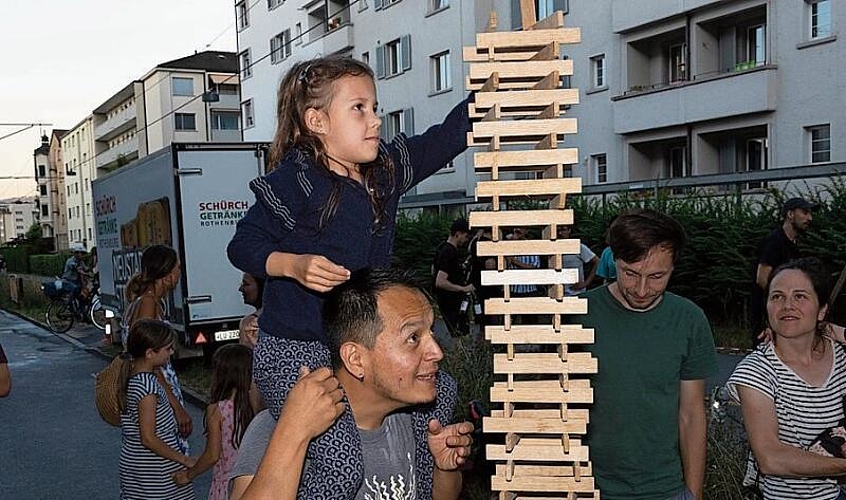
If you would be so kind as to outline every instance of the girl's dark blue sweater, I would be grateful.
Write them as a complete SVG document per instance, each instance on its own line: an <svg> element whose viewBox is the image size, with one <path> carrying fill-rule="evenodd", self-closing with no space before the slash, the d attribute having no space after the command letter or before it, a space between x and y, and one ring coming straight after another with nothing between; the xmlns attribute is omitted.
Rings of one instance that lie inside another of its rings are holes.
<svg viewBox="0 0 846 500"><path fill-rule="evenodd" d="M238 268L255 276L267 278L266 263L269 255L275 251L297 254L322 255L352 272L367 267L388 267L394 238L396 213L400 196L438 170L466 149L467 132L471 129L468 113L468 99L459 104L448 114L443 123L432 127L420 135L408 138L401 134L390 143L381 142L379 154L389 156L395 168L393 193L388 202L385 220L380 230L374 232L374 217L369 196L364 186L349 179L331 174L298 150L291 151L270 174L252 181L250 185L257 201L238 224L236 233L228 247L229 260ZM264 332L281 338L328 343L328 338L322 327L323 294L307 289L294 279L270 277L266 283L259 326ZM333 187L333 177L342 187L336 213L320 229L320 216Z"/></svg>

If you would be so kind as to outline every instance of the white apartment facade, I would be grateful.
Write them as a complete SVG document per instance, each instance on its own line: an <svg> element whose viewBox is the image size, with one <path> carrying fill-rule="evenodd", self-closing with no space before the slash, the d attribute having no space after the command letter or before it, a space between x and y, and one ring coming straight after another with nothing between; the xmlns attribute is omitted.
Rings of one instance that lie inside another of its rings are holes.
<svg viewBox="0 0 846 500"><path fill-rule="evenodd" d="M32 225L38 223L38 211L34 198L18 198L20 199L0 200L0 244L3 244L25 235Z"/></svg>
<svg viewBox="0 0 846 500"><path fill-rule="evenodd" d="M109 171L165 147L174 142L241 142L238 67L236 54L227 52L207 51L160 64L113 95L94 110L97 168L103 171Z"/></svg>
<svg viewBox="0 0 846 500"><path fill-rule="evenodd" d="M580 132L571 143L580 149L581 163L573 169L588 184L641 181L833 163L846 161L846 100L846 81L840 73L840 62L846 60L846 47L841 33L846 23L846 4L829 0L744 0L640 1L606 0L588 3L571 2L566 24L582 28L582 44L566 48L576 67L572 84L580 89L581 102L570 113L579 120ZM756 182L745 187L760 187Z"/></svg>
<svg viewBox="0 0 846 500"><path fill-rule="evenodd" d="M846 80L840 74L838 61L846 61L846 48L841 31L846 24L846 4L829 0L686 0L600 0L593 2L535 0L539 18L559 9L566 13L565 25L582 28L582 43L562 48L562 55L574 60L575 75L564 83L580 90L580 103L566 112L579 120L579 135L565 138L563 146L579 148L581 161L570 170L587 185L674 178L846 161L846 117L842 95L846 94ZM267 0L259 2L235 2L242 81L242 116L245 140L271 140L275 127L275 104L278 81L293 61L336 52L367 61L378 74L377 87L385 132L419 132L440 120L465 94L466 67L461 60L462 46L474 45L474 35L486 28L491 10L497 10L500 29L519 28L519 0L462 1L458 0ZM451 167L429 179L403 199L403 207L472 203L475 181L471 155L465 152Z"/></svg>
<svg viewBox="0 0 846 500"><path fill-rule="evenodd" d="M96 178L96 165L94 131L94 115L89 115L65 134L61 140L61 156L64 163L63 172L60 166L60 175L64 175L65 196L67 213L67 226L68 242L69 246L80 245L88 249L96 245L96 233L94 226L92 207L91 181Z"/></svg>
<svg viewBox="0 0 846 500"><path fill-rule="evenodd" d="M39 214L39 222L42 237L53 239L55 250L64 250L68 248L68 242L66 197L64 183L65 173L61 153L61 137L68 131L54 129L49 136L42 136L42 145L34 151L35 175L37 184L36 207Z"/></svg>

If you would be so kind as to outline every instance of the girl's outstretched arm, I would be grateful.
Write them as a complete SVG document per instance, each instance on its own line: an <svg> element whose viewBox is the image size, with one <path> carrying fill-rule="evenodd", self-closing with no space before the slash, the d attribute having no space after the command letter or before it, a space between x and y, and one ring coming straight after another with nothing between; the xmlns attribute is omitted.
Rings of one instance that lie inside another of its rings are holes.
<svg viewBox="0 0 846 500"><path fill-rule="evenodd" d="M189 483L196 477L213 467L218 461L222 453L222 417L217 403L212 403L207 407L206 412L207 435L205 449L194 465L185 470L179 471L174 474L173 479L177 484L182 485Z"/></svg>
<svg viewBox="0 0 846 500"><path fill-rule="evenodd" d="M148 394L138 402L139 423L141 444L146 448L158 455L162 457L190 468L196 462L195 458L184 455L165 443L156 433L156 407L158 402L156 394Z"/></svg>

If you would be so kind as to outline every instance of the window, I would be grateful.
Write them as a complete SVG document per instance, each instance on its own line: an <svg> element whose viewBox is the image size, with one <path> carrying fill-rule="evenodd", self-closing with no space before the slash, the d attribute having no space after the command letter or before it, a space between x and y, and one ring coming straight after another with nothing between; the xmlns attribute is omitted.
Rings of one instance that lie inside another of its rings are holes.
<svg viewBox="0 0 846 500"><path fill-rule="evenodd" d="M239 121L240 116L238 112L212 111L211 114L211 125L213 130L240 130Z"/></svg>
<svg viewBox="0 0 846 500"><path fill-rule="evenodd" d="M830 0L816 0L814 1L809 1L810 5L810 38L814 39L827 37L831 35L831 4Z"/></svg>
<svg viewBox="0 0 846 500"><path fill-rule="evenodd" d="M271 39L271 62L274 64L279 62L285 59L291 55L291 39L290 30L286 29Z"/></svg>
<svg viewBox="0 0 846 500"><path fill-rule="evenodd" d="M381 9L386 8L392 5L400 2L402 0L374 0L374 9L378 10Z"/></svg>
<svg viewBox="0 0 846 500"><path fill-rule="evenodd" d="M668 79L669 83L674 83L686 81L686 43L679 43L669 46L669 70Z"/></svg>
<svg viewBox="0 0 846 500"><path fill-rule="evenodd" d="M830 125L822 125L808 128L811 146L811 163L829 162L830 160L831 145L830 136Z"/></svg>
<svg viewBox="0 0 846 500"><path fill-rule="evenodd" d="M555 8L553 0L535 0L536 7L536 11L537 19L541 20L549 16L554 12Z"/></svg>
<svg viewBox="0 0 846 500"><path fill-rule="evenodd" d="M677 146L675 147L671 147L668 151L668 178L681 178L689 176L688 167L686 160L686 146Z"/></svg>
<svg viewBox="0 0 846 500"><path fill-rule="evenodd" d="M267 0L268 10L273 10L284 2L284 0Z"/></svg>
<svg viewBox="0 0 846 500"><path fill-rule="evenodd" d="M172 95L177 96L194 96L194 82L192 78L176 77L172 77Z"/></svg>
<svg viewBox="0 0 846 500"><path fill-rule="evenodd" d="M251 53L250 49L246 49L246 50L240 53L239 57L241 65L241 75L242 79L246 79L251 77L252 73L251 62Z"/></svg>
<svg viewBox="0 0 846 500"><path fill-rule="evenodd" d="M239 2L236 6L236 10L238 31L240 31L248 27L249 27L249 8L247 4L246 0Z"/></svg>
<svg viewBox="0 0 846 500"><path fill-rule="evenodd" d="M433 13L446 8L449 7L449 0L429 0L429 7L428 12Z"/></svg>
<svg viewBox="0 0 846 500"><path fill-rule="evenodd" d="M596 183L607 183L607 158L606 154L597 154L592 157L593 161L594 169L596 173Z"/></svg>
<svg viewBox="0 0 846 500"><path fill-rule="evenodd" d="M72 219L73 214L72 209L73 208L68 208L68 219Z"/></svg>
<svg viewBox="0 0 846 500"><path fill-rule="evenodd" d="M430 56L432 77L432 92L442 92L451 88L450 55L449 51Z"/></svg>
<svg viewBox="0 0 846 500"><path fill-rule="evenodd" d="M49 216L49 207L46 205L42 205L41 208L41 215L42 217L46 217Z"/></svg>
<svg viewBox="0 0 846 500"><path fill-rule="evenodd" d="M370 56L369 52L363 52L361 61L368 65L370 64Z"/></svg>
<svg viewBox="0 0 846 500"><path fill-rule="evenodd" d="M768 139L765 137L747 139L745 143L745 172L767 170L768 155L767 151L768 147ZM745 184L745 189L755 189L764 187L764 184L760 182L750 182Z"/></svg>
<svg viewBox="0 0 846 500"><path fill-rule="evenodd" d="M747 29L747 48L746 61L755 63L756 66L765 64L766 60L765 27L762 23Z"/></svg>
<svg viewBox="0 0 846 500"><path fill-rule="evenodd" d="M47 194L47 186L43 184L39 186L40 192L40 193L42 196L46 196Z"/></svg>
<svg viewBox="0 0 846 500"><path fill-rule="evenodd" d="M383 118L383 124L381 130L381 135L384 140L389 141L398 134L403 133L410 135L414 135L413 118L413 108L410 108L389 113Z"/></svg>
<svg viewBox="0 0 846 500"><path fill-rule="evenodd" d="M242 102L242 118L245 130L246 129L254 126L254 113L252 100L250 99Z"/></svg>
<svg viewBox="0 0 846 500"><path fill-rule="evenodd" d="M45 165L38 165L38 172L39 177L45 177L46 175L46 169Z"/></svg>
<svg viewBox="0 0 846 500"><path fill-rule="evenodd" d="M591 63L593 78L593 88L599 88L606 87L605 55L602 54L591 58Z"/></svg>
<svg viewBox="0 0 846 500"><path fill-rule="evenodd" d="M400 74L411 69L411 40L409 34L398 39L393 40L383 45L377 46L377 77L382 78L389 77Z"/></svg>
<svg viewBox="0 0 846 500"><path fill-rule="evenodd" d="M195 114L191 113L174 113L175 121L175 130L196 130Z"/></svg>
<svg viewBox="0 0 846 500"><path fill-rule="evenodd" d="M297 22L295 25L295 34L294 43L299 46L302 42L303 33L302 24L301 22Z"/></svg>

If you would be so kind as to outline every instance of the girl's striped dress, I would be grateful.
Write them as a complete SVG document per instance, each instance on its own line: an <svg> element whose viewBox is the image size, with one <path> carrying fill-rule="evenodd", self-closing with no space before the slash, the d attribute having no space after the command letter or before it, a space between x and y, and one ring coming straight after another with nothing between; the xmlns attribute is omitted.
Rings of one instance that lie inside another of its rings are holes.
<svg viewBox="0 0 846 500"><path fill-rule="evenodd" d="M146 396L155 395L157 399L155 421L156 434L169 446L178 451L178 426L164 390L152 372L142 372L131 376L128 381L126 410L121 416L122 436L123 436L119 467L121 496L121 500L191 500L195 498L192 485L178 486L172 480L173 473L184 468L183 465L164 458L143 446L141 442L138 406L140 401Z"/></svg>

